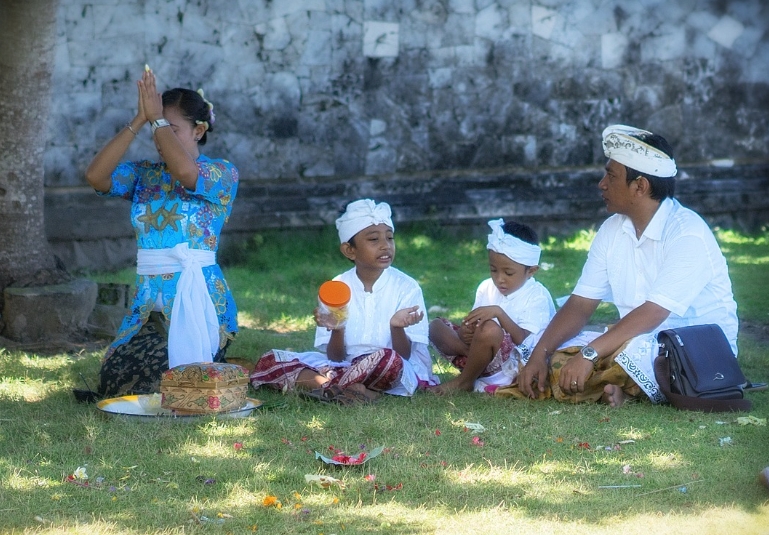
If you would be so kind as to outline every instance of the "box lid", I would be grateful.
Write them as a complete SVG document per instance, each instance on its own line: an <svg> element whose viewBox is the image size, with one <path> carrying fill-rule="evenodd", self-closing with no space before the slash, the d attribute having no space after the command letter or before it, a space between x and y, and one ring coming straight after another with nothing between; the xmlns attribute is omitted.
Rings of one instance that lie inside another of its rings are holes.
<svg viewBox="0 0 769 535"><path fill-rule="evenodd" d="M205 388L218 388L232 385L245 384L249 382L248 370L244 367L236 364L203 362L186 364L174 367L164 372L161 379L161 386L179 386Z"/></svg>

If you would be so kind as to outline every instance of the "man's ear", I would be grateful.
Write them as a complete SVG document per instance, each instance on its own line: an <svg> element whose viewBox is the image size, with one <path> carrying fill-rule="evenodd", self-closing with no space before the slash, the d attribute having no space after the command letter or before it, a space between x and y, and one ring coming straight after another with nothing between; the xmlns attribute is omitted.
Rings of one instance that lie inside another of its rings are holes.
<svg viewBox="0 0 769 535"><path fill-rule="evenodd" d="M640 196L644 196L651 191L650 190L651 186L648 178L642 175L638 175L635 180L634 183Z"/></svg>
<svg viewBox="0 0 769 535"><path fill-rule="evenodd" d="M356 249L349 242L345 242L340 245L340 250L343 255L351 261L355 261L356 253Z"/></svg>

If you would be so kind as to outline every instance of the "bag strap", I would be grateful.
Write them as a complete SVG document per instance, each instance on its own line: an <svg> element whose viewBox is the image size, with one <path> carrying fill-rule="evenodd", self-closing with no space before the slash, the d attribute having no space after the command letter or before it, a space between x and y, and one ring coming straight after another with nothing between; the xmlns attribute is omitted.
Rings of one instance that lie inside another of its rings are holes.
<svg viewBox="0 0 769 535"><path fill-rule="evenodd" d="M707 399L688 396L672 393L670 389L670 367L668 359L665 355L659 355L654 362L654 370L657 381L661 390L673 406L681 410L699 411L706 412L735 412L740 411L749 412L752 407L752 401L747 399L733 399L729 400Z"/></svg>

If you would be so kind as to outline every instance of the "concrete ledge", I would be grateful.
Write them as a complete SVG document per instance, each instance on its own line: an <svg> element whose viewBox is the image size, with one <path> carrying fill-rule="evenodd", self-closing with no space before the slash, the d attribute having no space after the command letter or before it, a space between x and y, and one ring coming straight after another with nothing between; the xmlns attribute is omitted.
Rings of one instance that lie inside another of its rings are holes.
<svg viewBox="0 0 769 535"><path fill-rule="evenodd" d="M84 334L87 328L87 321L95 305L97 296L97 283L84 279L77 279L63 284L34 287L8 287L4 289L4 302L3 317L5 324L4 336L16 341L25 343L46 340L69 339L78 333Z"/></svg>
<svg viewBox="0 0 769 535"><path fill-rule="evenodd" d="M332 224L347 202L364 196L392 204L395 222L433 221L455 225L483 225L488 219L500 217L518 219L532 225L542 237L565 234L600 223L608 216L596 186L603 172L600 167L533 170L513 168L467 172L431 172L370 177L254 181L242 180L229 224L225 228L225 234L242 235L266 229L309 228ZM135 259L134 233L129 220L129 202L99 197L88 188L47 188L46 193L46 230L50 242L67 267L99 269L128 265ZM676 197L685 205L697 211L712 225L752 232L769 222L769 167L768 163L730 167L688 166L680 168Z"/></svg>

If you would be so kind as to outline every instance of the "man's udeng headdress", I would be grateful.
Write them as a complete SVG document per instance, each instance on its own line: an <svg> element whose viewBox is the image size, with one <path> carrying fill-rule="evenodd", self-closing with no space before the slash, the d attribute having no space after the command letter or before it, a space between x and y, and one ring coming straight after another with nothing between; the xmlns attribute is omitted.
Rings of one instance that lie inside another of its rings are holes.
<svg viewBox="0 0 769 535"><path fill-rule="evenodd" d="M663 152L643 142L635 136L652 134L647 131L628 126L618 124L609 126L603 131L602 142L605 156L616 161L621 164L641 172L657 177L671 178L675 176L677 172L675 160Z"/></svg>

